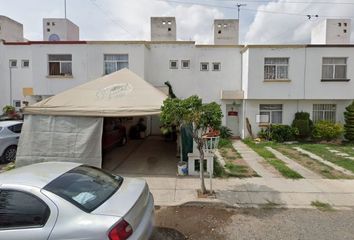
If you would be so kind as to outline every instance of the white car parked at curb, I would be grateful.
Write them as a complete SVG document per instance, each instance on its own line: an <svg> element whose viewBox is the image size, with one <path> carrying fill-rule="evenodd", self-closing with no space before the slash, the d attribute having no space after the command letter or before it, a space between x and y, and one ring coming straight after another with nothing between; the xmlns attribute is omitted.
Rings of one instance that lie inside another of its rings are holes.
<svg viewBox="0 0 354 240"><path fill-rule="evenodd" d="M125 178L108 173L101 169L76 163L52 162L44 162L14 169L0 174L0 239L9 240L25 239L30 240L115 240L148 240L152 232L154 223L154 199L145 180L133 178Z"/></svg>
<svg viewBox="0 0 354 240"><path fill-rule="evenodd" d="M7 163L15 160L17 148L18 143L22 127L23 122L21 121L0 121L0 163Z"/></svg>

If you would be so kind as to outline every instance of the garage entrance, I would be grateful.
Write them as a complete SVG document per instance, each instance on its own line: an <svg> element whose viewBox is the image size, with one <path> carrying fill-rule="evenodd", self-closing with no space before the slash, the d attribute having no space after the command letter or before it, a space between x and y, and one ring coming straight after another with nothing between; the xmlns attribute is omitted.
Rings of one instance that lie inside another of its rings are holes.
<svg viewBox="0 0 354 240"><path fill-rule="evenodd" d="M123 146L114 149L103 156L103 168L117 174L125 176L127 175L142 176L176 176L177 163L179 159L176 156L176 143L167 141L161 136L150 136L146 138L138 140L128 140L127 144Z"/></svg>

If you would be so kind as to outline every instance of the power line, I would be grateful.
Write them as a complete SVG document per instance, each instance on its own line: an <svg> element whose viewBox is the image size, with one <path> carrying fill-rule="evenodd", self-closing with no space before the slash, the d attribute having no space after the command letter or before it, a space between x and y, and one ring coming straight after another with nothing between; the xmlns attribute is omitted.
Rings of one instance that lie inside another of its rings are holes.
<svg viewBox="0 0 354 240"><path fill-rule="evenodd" d="M331 5L335 4L340 5L354 5L354 3L352 2L338 2L320 1L316 2L302 1L288 1L282 2L259 0L239 0L240 2L249 3L271 3L288 4L327 4ZM218 0L218 2L232 2L235 0Z"/></svg>
<svg viewBox="0 0 354 240"><path fill-rule="evenodd" d="M243 8L244 11L260 12L264 13L273 14L281 14L286 15L299 16L304 17L313 16L317 15L317 17L326 18L354 18L354 16L328 16L316 14L306 14L300 13L286 12L282 12L266 10L259 9ZM233 9L237 9L237 7L227 6L218 5L212 4L208 4L197 2L176 1L174 0L157 0L160 1L169 2L181 4L190 5L198 5L211 7L220 8Z"/></svg>
<svg viewBox="0 0 354 240"><path fill-rule="evenodd" d="M97 4L95 0L90 0L91 3L96 7L110 20L114 23L118 25L118 26L132 37L135 38L135 36L131 33L117 20L112 17L112 13L104 9L99 5Z"/></svg>

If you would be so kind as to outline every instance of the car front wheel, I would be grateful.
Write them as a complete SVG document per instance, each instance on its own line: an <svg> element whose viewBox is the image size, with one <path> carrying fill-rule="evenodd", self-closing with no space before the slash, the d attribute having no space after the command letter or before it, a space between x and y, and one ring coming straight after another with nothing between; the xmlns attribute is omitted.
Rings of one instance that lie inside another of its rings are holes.
<svg viewBox="0 0 354 240"><path fill-rule="evenodd" d="M15 161L17 149L17 146L9 146L4 152L3 157L3 161L4 163L8 163L14 161Z"/></svg>

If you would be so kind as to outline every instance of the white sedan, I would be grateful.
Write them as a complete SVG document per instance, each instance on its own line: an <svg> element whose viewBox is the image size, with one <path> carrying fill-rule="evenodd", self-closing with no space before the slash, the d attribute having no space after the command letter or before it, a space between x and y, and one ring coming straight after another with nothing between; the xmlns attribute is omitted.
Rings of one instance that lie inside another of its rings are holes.
<svg viewBox="0 0 354 240"><path fill-rule="evenodd" d="M15 160L17 148L17 146L19 139L22 127L23 122L21 121L0 121L0 163L7 163Z"/></svg>
<svg viewBox="0 0 354 240"><path fill-rule="evenodd" d="M71 240L75 239L96 240L122 240L149 239L152 232L154 216L154 201L145 180L116 176L94 167L73 163L46 162L19 168L0 174L0 239L13 240L17 239L36 240Z"/></svg>

